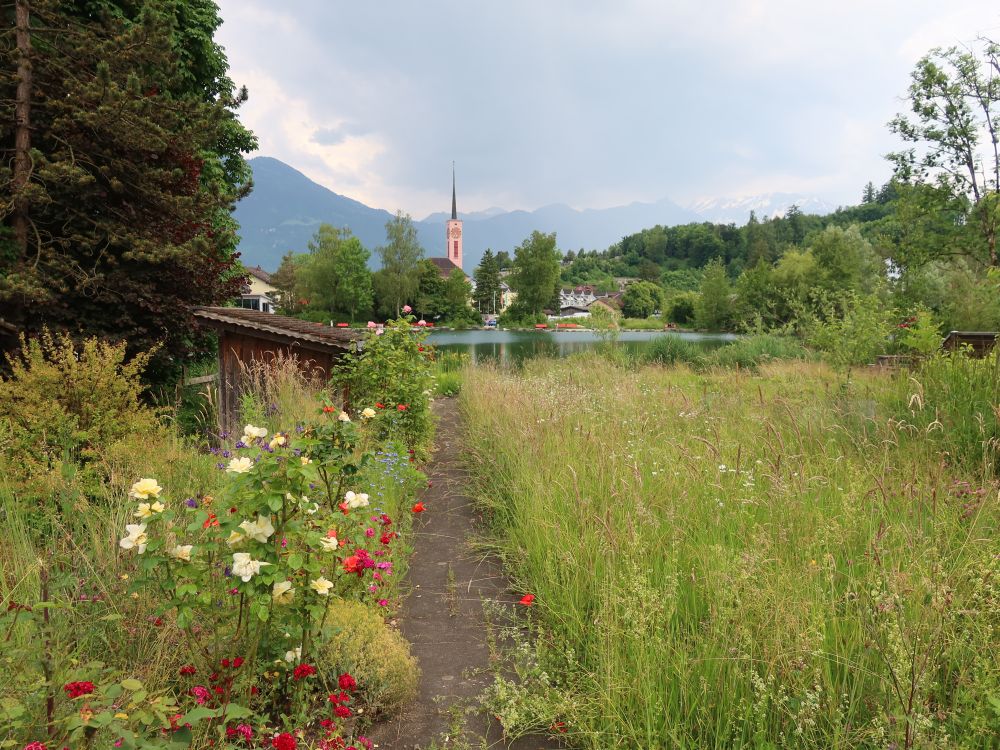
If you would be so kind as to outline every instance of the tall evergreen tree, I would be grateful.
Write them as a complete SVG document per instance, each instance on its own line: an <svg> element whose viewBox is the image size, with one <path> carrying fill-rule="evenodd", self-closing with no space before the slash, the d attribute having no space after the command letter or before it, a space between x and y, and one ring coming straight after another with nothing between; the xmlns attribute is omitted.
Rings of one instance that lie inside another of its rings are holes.
<svg viewBox="0 0 1000 750"><path fill-rule="evenodd" d="M182 357L199 346L189 309L192 305L221 303L238 295L243 282L235 254L236 228L230 216L231 204L249 189L249 170L241 155L255 146L254 137L237 122L234 111L245 98L225 75L227 61L211 37L219 22L217 8L211 2L137 2L126 5L106 1L16 0L18 34L0 38L0 99L17 104L17 120L0 122L0 295L7 319L29 333L45 324L79 333L127 340L132 352L162 344L151 371L163 378Z"/></svg>
<svg viewBox="0 0 1000 750"><path fill-rule="evenodd" d="M501 298L501 278L499 264L496 257L488 248L484 254L480 263L475 270L474 275L475 284L474 299L478 311L482 314L496 314Z"/></svg>

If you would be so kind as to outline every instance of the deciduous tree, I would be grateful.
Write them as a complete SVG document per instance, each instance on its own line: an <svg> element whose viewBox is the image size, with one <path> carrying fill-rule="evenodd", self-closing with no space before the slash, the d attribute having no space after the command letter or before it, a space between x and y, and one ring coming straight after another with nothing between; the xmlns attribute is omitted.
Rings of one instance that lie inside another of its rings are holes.
<svg viewBox="0 0 1000 750"><path fill-rule="evenodd" d="M381 269L375 274L374 285L381 309L385 313L398 315L403 305L410 301L414 301L418 288L418 263L423 258L424 252L418 241L416 229L410 216L399 210L396 215L386 223L386 244L377 249L381 262Z"/></svg>

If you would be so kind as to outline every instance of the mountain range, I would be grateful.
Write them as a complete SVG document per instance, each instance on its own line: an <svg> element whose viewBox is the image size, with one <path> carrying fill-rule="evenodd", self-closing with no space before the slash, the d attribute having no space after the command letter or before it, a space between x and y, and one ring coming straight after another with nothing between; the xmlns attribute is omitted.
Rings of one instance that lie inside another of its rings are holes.
<svg viewBox="0 0 1000 750"><path fill-rule="evenodd" d="M811 196L777 193L758 196L704 200L685 207L666 199L651 203L637 203L612 208L579 210L558 203L532 211L507 211L497 207L460 215L464 222L464 270L471 274L486 249L511 251L534 231L555 232L561 250L604 249L629 234L660 224L665 226L704 221L745 224L752 209L761 218L783 214L793 202L806 213L829 213L833 207ZM304 252L321 223L349 228L372 253L372 266L377 266L376 247L385 242L385 223L393 216L388 210L373 208L317 184L292 167L276 159L262 156L251 159L255 187L249 196L238 203L234 215L240 226L240 250L243 263L274 271L287 251ZM413 223L427 256L443 255L444 225L451 213L437 212Z"/></svg>

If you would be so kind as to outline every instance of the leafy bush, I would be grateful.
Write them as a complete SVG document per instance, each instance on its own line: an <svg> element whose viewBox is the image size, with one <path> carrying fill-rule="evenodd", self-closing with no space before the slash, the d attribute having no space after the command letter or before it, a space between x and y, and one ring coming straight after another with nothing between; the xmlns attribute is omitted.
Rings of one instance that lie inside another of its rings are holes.
<svg viewBox="0 0 1000 750"><path fill-rule="evenodd" d="M338 386L347 388L351 402L358 411L373 407L377 414L372 420L377 442L401 441L420 458L428 456L433 436L433 420L430 412L432 348L426 344L426 329L410 325L414 319L407 315L380 328L370 328L359 353L347 354L334 372L332 382Z"/></svg>
<svg viewBox="0 0 1000 750"><path fill-rule="evenodd" d="M883 302L878 294L861 295L849 291L840 301L839 305L830 307L822 318L815 318L806 325L808 331L807 338L812 345L826 354L827 359L838 369L849 371L853 367L872 363L877 354L884 352L889 340L891 311Z"/></svg>
<svg viewBox="0 0 1000 750"><path fill-rule="evenodd" d="M95 338L86 339L79 346L65 333L54 335L45 329L39 337L27 340L22 335L20 352L7 355L11 373L0 388L0 458L9 479L18 484L21 492L38 496L44 493L48 474L65 470L75 472L77 467L90 464L112 445L131 434L152 432L156 426L156 414L140 402L143 386L139 380L152 353L141 354L126 362L126 345L103 342Z"/></svg>
<svg viewBox="0 0 1000 750"><path fill-rule="evenodd" d="M396 631L386 625L384 618L358 602L347 600L335 600L328 609L326 622L329 635L321 654L322 660L352 674L364 688L366 702L375 714L393 713L416 696L419 671L415 660L410 653L409 643Z"/></svg>

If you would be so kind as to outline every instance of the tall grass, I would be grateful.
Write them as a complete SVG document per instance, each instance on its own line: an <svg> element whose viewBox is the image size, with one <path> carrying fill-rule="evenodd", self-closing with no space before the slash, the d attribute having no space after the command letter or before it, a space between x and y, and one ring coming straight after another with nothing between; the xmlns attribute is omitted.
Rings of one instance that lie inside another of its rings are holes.
<svg viewBox="0 0 1000 750"><path fill-rule="evenodd" d="M547 361L528 364L520 375L483 368L468 371L462 399L470 464L476 466L477 496L494 523L496 542L519 588L537 595L532 610L540 667L547 676L525 700L551 705L576 746L588 748L741 748L996 747L1000 667L995 657L1000 624L997 485L957 472L941 459L939 445L913 436L891 417L893 382L863 375L846 395L831 372L815 362L761 365L762 378L736 371L647 368L633 373Z"/></svg>

